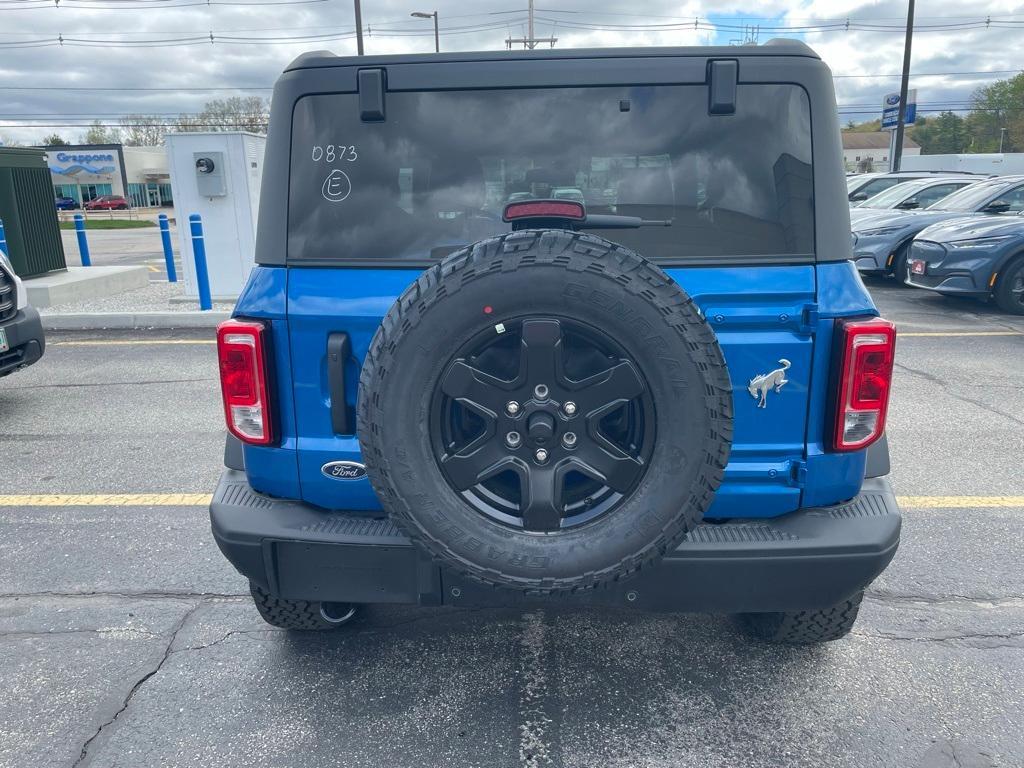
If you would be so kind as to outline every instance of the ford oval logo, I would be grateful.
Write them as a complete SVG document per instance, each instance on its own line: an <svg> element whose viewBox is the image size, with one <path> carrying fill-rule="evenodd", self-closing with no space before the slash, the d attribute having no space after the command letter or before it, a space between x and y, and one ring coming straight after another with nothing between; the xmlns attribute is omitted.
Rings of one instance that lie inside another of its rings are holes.
<svg viewBox="0 0 1024 768"><path fill-rule="evenodd" d="M886 104L890 106L894 106L899 104L900 100L900 96L896 94L892 94L886 97Z"/></svg>
<svg viewBox="0 0 1024 768"><path fill-rule="evenodd" d="M322 473L329 478L341 480L357 480L366 477L366 470L365 465L352 461L332 461L323 465L321 469Z"/></svg>

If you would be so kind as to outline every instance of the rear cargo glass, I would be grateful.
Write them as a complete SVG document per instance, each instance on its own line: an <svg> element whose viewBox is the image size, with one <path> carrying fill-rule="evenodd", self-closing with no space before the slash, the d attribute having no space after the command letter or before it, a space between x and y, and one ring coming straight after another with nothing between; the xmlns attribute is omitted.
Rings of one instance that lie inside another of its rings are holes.
<svg viewBox="0 0 1024 768"><path fill-rule="evenodd" d="M362 122L355 94L318 95L301 98L294 110L290 181L288 259L294 261L429 263L466 244L510 230L500 217L507 201L551 198L580 200L592 214L618 214L673 222L670 226L595 231L665 263L717 257L807 256L813 253L813 199L809 103L805 91L794 85L740 85L734 115L708 115L706 85L606 87L387 93L386 122Z"/></svg>

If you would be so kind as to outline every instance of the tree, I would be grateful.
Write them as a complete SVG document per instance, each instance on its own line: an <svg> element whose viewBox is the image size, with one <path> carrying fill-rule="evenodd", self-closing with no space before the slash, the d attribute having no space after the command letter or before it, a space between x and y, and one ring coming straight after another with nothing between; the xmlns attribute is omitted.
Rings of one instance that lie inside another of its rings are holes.
<svg viewBox="0 0 1024 768"><path fill-rule="evenodd" d="M914 127L910 136L920 145L922 154L957 154L967 152L971 142L965 118L951 111L946 111L941 113L936 117L921 120Z"/></svg>
<svg viewBox="0 0 1024 768"><path fill-rule="evenodd" d="M1004 128L1003 147L1004 152L1014 151L1019 147L1024 148L1024 72L1008 79L999 81L977 89L972 96L972 110L966 121L973 141L970 152L998 152Z"/></svg>
<svg viewBox="0 0 1024 768"><path fill-rule="evenodd" d="M82 137L82 144L105 144L118 143L121 138L117 129L108 127L98 120L94 120Z"/></svg>
<svg viewBox="0 0 1024 768"><path fill-rule="evenodd" d="M70 146L70 144L58 134L54 133L42 139L42 146L49 147L63 147Z"/></svg>
<svg viewBox="0 0 1024 768"><path fill-rule="evenodd" d="M0 133L0 146L13 147L21 146L20 142L8 134Z"/></svg>
<svg viewBox="0 0 1024 768"><path fill-rule="evenodd" d="M208 101L200 114L194 118L183 116L178 123L178 130L187 131L246 131L256 133L266 133L269 120L269 102L261 97L236 97Z"/></svg>
<svg viewBox="0 0 1024 768"><path fill-rule="evenodd" d="M127 116L119 121L121 128L120 132L122 143L129 146L158 146L163 144L165 135L168 131L169 126L166 118L153 115L133 114Z"/></svg>

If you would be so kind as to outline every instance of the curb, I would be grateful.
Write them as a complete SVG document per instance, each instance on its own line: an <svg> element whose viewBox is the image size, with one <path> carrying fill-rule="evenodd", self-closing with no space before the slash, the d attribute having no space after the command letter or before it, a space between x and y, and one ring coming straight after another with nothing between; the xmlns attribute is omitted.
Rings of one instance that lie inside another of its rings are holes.
<svg viewBox="0 0 1024 768"><path fill-rule="evenodd" d="M50 331L73 330L96 330L109 329L128 330L161 329L214 328L232 316L229 311L212 311L152 312L116 312L53 314L41 314L44 329Z"/></svg>

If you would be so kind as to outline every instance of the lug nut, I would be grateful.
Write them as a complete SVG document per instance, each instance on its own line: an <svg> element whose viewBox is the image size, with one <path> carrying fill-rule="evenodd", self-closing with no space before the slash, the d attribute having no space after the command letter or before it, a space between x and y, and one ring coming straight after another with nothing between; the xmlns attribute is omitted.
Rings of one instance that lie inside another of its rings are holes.
<svg viewBox="0 0 1024 768"><path fill-rule="evenodd" d="M564 402L563 409L564 413L568 416L573 416L577 411L577 407L575 403L571 401Z"/></svg>
<svg viewBox="0 0 1024 768"><path fill-rule="evenodd" d="M547 386L543 384L539 384L535 386L534 395L539 400L544 400L548 397L549 391Z"/></svg>
<svg viewBox="0 0 1024 768"><path fill-rule="evenodd" d="M510 431L506 436L506 442L509 447L514 448L519 446L521 442L521 435L516 431Z"/></svg>
<svg viewBox="0 0 1024 768"><path fill-rule="evenodd" d="M566 432L563 436L562 440L563 444L566 448L571 448L575 446L577 442L577 438L574 432Z"/></svg>
<svg viewBox="0 0 1024 768"><path fill-rule="evenodd" d="M506 411L508 415L513 416L517 415L520 410L520 405L515 401L509 401L506 406Z"/></svg>
<svg viewBox="0 0 1024 768"><path fill-rule="evenodd" d="M548 457L548 451L542 448L538 448L535 453L535 457L538 462L542 463L546 461Z"/></svg>

